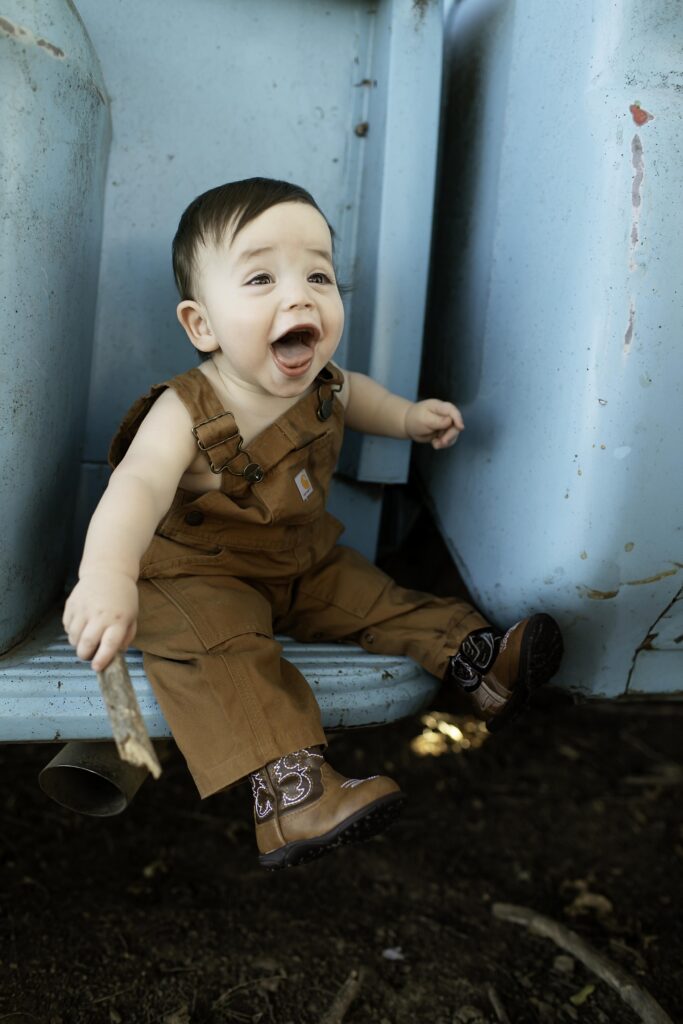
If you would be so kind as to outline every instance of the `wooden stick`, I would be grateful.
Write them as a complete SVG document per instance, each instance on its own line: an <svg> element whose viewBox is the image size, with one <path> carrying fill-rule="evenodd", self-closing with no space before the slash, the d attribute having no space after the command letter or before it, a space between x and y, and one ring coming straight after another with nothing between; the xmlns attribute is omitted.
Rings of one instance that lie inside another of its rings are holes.
<svg viewBox="0 0 683 1024"><path fill-rule="evenodd" d="M343 1019L362 986L364 979L364 972L362 968L357 971L351 971L349 975L337 993L330 1007L321 1019L321 1024L342 1024Z"/></svg>
<svg viewBox="0 0 683 1024"><path fill-rule="evenodd" d="M118 752L123 761L138 767L146 767L156 780L161 774L161 767L146 729L123 655L119 652L107 667L97 674Z"/></svg>
<svg viewBox="0 0 683 1024"><path fill-rule="evenodd" d="M575 932L556 921L522 906L495 903L492 908L493 915L500 919L524 926L532 933L550 940L579 960L602 980L612 987L646 1024L675 1024L655 999L625 970L589 945Z"/></svg>

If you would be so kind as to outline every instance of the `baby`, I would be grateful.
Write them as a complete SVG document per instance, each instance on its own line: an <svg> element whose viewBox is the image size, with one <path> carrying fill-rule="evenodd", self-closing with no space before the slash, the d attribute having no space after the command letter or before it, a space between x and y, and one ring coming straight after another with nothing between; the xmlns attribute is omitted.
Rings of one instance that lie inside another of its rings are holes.
<svg viewBox="0 0 683 1024"><path fill-rule="evenodd" d="M344 311L334 270L332 229L308 191L283 181L253 178L216 187L195 199L183 214L173 245L174 272L180 295L177 317L203 362L153 389L130 409L112 444L110 460L115 469L89 526L77 584L66 602L63 623L77 654L100 671L134 640L143 653L145 670L202 798L250 777L260 863L269 869L296 865L383 829L395 816L405 798L390 778L345 779L328 764L318 705L304 677L282 657L276 631L302 641L350 641L374 653L409 655L437 677L465 691L491 730L504 726L524 707L530 692L556 673L563 648L559 628L549 615L535 614L501 633L464 601L405 590L354 551L336 543L344 528L324 508L346 425L358 431L431 444L436 450L452 446L465 426L455 405L433 398L411 403L362 374L343 370L332 361L343 333Z"/></svg>

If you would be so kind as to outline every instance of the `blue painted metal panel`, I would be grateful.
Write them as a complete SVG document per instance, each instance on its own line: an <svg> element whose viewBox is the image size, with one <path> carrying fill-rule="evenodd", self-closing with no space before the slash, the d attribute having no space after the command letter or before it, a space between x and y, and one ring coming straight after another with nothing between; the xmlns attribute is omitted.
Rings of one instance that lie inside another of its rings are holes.
<svg viewBox="0 0 683 1024"><path fill-rule="evenodd" d="M110 739L111 729L96 676L85 663L77 661L56 617L41 626L30 639L0 660L0 742ZM365 726L392 721L417 712L435 695L439 682L407 658L370 655L353 646L326 644L304 645L280 636L284 656L300 670L311 686L320 706L324 728L330 729ZM170 732L143 671L141 653L132 649L126 656L131 678L148 732L154 738L169 736Z"/></svg>
<svg viewBox="0 0 683 1024"><path fill-rule="evenodd" d="M62 591L84 425L96 291L104 179L110 127L109 111L97 58L73 6L65 0L5 0L0 21L0 289L5 323L0 338L0 498L3 514L0 554L0 650L5 650L24 635Z"/></svg>
<svg viewBox="0 0 683 1024"><path fill-rule="evenodd" d="M681 238L683 231L683 73L680 62L683 12L675 0L610 4L559 2L550 7L537 0L464 0L452 9L448 30L443 160L439 192L426 376L434 385L447 380L453 399L461 405L467 428L458 446L446 455L422 453L421 465L441 526L474 597L493 618L505 624L537 606L556 614L566 630L567 653L560 681L587 694L615 695L627 692L632 675L637 692L680 692L683 686L681 601L674 603L683 583L683 476L680 471L680 439L683 433L683 326ZM654 637L668 614L671 634Z"/></svg>
<svg viewBox="0 0 683 1024"><path fill-rule="evenodd" d="M175 319L176 298L170 268L170 245L181 211L194 195L220 182L258 174L294 180L312 191L338 231L340 278L354 288L346 300L349 325L339 357L352 368L368 369L389 386L412 397L417 386L430 238L442 49L441 10L436 0L380 0L372 5L360 0L263 0L258 5L240 0L195 0L189 9L186 0L120 0L115 4L79 0L79 8L100 56L112 100L114 135L108 178L86 461L103 461L112 431L127 405L149 384L187 368L196 359ZM406 479L409 445L372 439L346 467L364 480L398 481Z"/></svg>
<svg viewBox="0 0 683 1024"><path fill-rule="evenodd" d="M378 5L373 73L377 86L369 91L367 118L369 128L359 196L358 244L353 280L357 286L350 318L348 366L368 374L391 390L411 400L417 398L432 228L442 62L442 13L438 2L410 3L400 1ZM342 457L342 466L360 480L400 483L407 479L411 447L404 442L365 435L351 439Z"/></svg>

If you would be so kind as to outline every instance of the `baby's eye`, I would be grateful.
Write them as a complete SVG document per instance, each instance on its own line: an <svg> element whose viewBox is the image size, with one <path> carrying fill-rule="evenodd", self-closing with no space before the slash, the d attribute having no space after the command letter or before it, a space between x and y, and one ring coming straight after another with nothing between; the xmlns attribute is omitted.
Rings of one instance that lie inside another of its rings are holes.
<svg viewBox="0 0 683 1024"><path fill-rule="evenodd" d="M327 274L323 272L316 272L308 276L310 277L308 279L311 283L320 284L331 284L332 282L331 278Z"/></svg>
<svg viewBox="0 0 683 1024"><path fill-rule="evenodd" d="M265 273L261 273L256 275L245 283L248 285L262 285L271 283L272 278L269 274Z"/></svg>

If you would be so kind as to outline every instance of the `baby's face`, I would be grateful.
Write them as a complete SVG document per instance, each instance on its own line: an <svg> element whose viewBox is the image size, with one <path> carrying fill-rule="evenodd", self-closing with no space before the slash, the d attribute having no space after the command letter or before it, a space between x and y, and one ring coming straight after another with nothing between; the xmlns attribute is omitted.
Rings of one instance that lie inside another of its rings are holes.
<svg viewBox="0 0 683 1024"><path fill-rule="evenodd" d="M344 312L333 269L331 234L323 217L309 204L289 202L274 206L246 225L231 242L202 250L198 270L198 297L204 308L216 346L213 357L222 373L237 385L260 394L288 397L302 394L337 350L344 323Z"/></svg>

